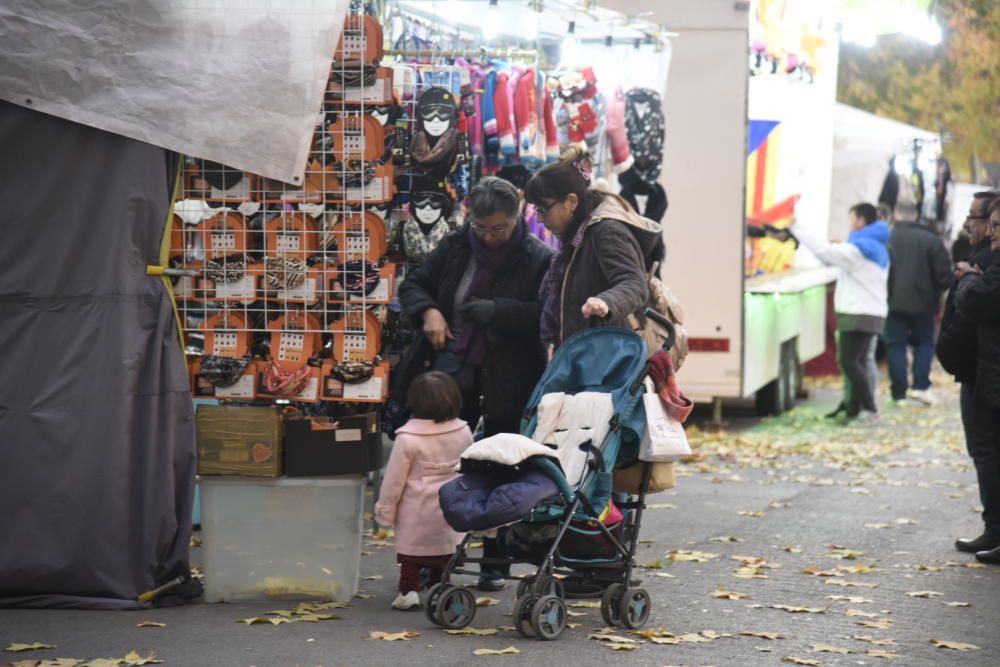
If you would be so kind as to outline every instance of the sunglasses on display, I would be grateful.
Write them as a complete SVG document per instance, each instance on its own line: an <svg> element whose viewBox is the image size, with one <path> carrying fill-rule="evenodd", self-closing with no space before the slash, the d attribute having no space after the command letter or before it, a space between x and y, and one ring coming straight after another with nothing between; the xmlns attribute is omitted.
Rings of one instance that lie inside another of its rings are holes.
<svg viewBox="0 0 1000 667"><path fill-rule="evenodd" d="M452 108L444 107L438 107L436 108L432 108L421 114L421 118L425 121L435 121L433 120L442 121L451 120L454 114L454 110Z"/></svg>

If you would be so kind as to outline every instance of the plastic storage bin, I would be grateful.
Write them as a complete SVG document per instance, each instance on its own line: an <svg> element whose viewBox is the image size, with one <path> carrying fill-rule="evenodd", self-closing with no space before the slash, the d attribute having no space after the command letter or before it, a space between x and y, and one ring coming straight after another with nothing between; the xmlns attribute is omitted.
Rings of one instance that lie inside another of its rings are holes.
<svg viewBox="0 0 1000 667"><path fill-rule="evenodd" d="M361 551L364 483L362 475L316 478L275 478L201 477L202 553L206 603L223 602L233 600L286 600L318 598L349 602L358 590Z"/></svg>

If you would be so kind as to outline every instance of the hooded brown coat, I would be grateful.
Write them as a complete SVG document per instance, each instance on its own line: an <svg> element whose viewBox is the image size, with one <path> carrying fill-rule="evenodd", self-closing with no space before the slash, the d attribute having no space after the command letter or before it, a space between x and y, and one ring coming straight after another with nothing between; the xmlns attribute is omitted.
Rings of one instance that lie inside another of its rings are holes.
<svg viewBox="0 0 1000 667"><path fill-rule="evenodd" d="M615 326L629 328L627 317L643 308L650 297L646 269L648 264L662 259L662 229L659 224L635 213L621 198L608 193L584 223L583 239L574 252L567 266L561 291L560 317L562 341L591 326L580 310L588 298L595 297L607 303L610 313L597 324L603 326Z"/></svg>

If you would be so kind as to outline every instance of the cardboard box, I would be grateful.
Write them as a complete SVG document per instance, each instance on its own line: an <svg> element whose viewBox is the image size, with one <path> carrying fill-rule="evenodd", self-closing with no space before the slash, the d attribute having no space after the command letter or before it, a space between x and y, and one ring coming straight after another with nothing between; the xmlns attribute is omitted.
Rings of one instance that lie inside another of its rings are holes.
<svg viewBox="0 0 1000 667"><path fill-rule="evenodd" d="M283 471L282 442L282 421L279 411L273 407L231 406L216 406L200 405L198 409L197 418L198 473L202 475L241 475L271 477L280 476Z"/></svg>
<svg viewBox="0 0 1000 667"><path fill-rule="evenodd" d="M330 475L363 474L383 467L382 435L379 429L377 414L372 413L340 418L336 429L319 428L309 419L286 420L285 425L284 462L286 475L290 477L306 477Z"/></svg>

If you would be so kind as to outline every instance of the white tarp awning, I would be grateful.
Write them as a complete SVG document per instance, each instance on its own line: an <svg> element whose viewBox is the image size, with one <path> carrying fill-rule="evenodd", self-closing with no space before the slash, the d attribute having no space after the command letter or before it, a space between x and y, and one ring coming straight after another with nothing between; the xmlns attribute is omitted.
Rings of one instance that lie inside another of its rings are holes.
<svg viewBox="0 0 1000 667"><path fill-rule="evenodd" d="M290 183L301 181L348 0L7 0L0 5L0 99L176 151L205 158Z"/></svg>

